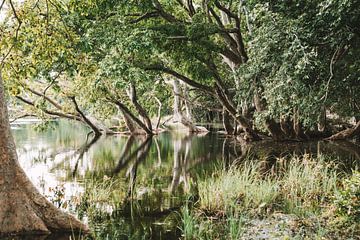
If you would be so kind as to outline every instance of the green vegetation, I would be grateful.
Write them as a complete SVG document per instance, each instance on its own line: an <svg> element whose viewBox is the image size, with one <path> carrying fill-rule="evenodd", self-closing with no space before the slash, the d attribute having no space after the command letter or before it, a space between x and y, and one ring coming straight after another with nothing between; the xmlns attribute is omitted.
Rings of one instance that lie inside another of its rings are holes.
<svg viewBox="0 0 360 240"><path fill-rule="evenodd" d="M183 210L183 232L186 239L229 239L231 235L253 237L258 235L260 231L267 231L267 237L278 235L282 237L305 238L311 239L324 237L333 239L339 237L343 238L358 236L358 207L359 199L358 192L360 188L358 173L356 172L349 176L341 176L336 165L323 157L315 158L305 155L301 157L294 157L290 159L278 159L277 164L267 171L262 170L263 162L247 162L238 166L233 166L228 170L218 170L210 176L198 182L199 201L195 203L191 212L186 206ZM213 232L207 229L218 229ZM347 236L341 236L346 232ZM283 226L278 225L283 222ZM210 237L205 235L210 233ZM260 228L256 229L257 224Z"/></svg>
<svg viewBox="0 0 360 240"><path fill-rule="evenodd" d="M0 44L1 53L11 50L2 64L2 74L9 93L14 97L17 108L14 117L20 112L44 118L64 118L76 120L88 126L97 135L125 130L135 134L151 135L160 131L159 127L172 128L162 124L161 117L165 115L174 115L166 121L180 122L193 132L204 131L194 123L207 121L221 123L228 134L241 134L247 140L258 140L266 136L276 140L304 140L315 138L343 139L357 137L360 129L359 114L359 48L359 3L355 0L341 2L329 0L303 1L299 3L270 3L262 0L240 1L217 0L213 1L178 1L148 0L144 1L82 0L60 1L31 0L17 5L18 13L14 22L12 11L0 25L2 37Z"/></svg>
<svg viewBox="0 0 360 240"><path fill-rule="evenodd" d="M161 226L175 233L177 225L181 232L182 239L246 239L264 234L265 238L280 237L286 239L344 239L358 236L359 218L359 173L355 171L345 175L331 159L323 157L313 158L307 154L300 157L280 158L272 168L265 170L264 163L250 159L238 165L233 165L229 169L217 168L211 173L203 175L198 175L196 182L189 193L178 193L172 197L183 196L179 202L182 207L161 219ZM130 201L126 192L128 182L105 177L98 180L94 179L86 184L85 192L82 196L77 207L77 212L86 217L94 230L93 234L101 239L105 236L113 236L135 238L148 233L146 224L138 228L135 232L123 222L124 226L120 227L116 224L118 215L113 212L118 212L119 216L128 216L135 219L139 216L143 216L157 210L157 201L156 192L150 192L146 195L135 194ZM139 189L150 187L152 183L142 181L137 184Z"/></svg>
<svg viewBox="0 0 360 240"><path fill-rule="evenodd" d="M337 214L343 217L350 222L354 221L355 222L360 222L360 173L357 171L355 171L350 178L344 179L342 183L342 188L335 196L334 202L337 210Z"/></svg>
<svg viewBox="0 0 360 240"><path fill-rule="evenodd" d="M336 190L337 180L337 175L336 170L329 163L325 163L321 158L315 160L306 156L302 158L293 158L290 165L286 159L279 159L276 166L269 170L274 172L263 173L261 170L262 163L247 163L238 167L233 167L229 170L217 173L215 178L209 178L205 181L199 183L199 207L205 210L226 212L233 208L247 210L258 210L256 213L266 212L280 210L287 213L301 214L301 211L317 210L321 207L323 202L329 198Z"/></svg>
<svg viewBox="0 0 360 240"><path fill-rule="evenodd" d="M71 146L73 151L51 167L51 171L67 169L61 180L84 180L85 191L81 198L65 201L65 189L63 185L48 190L54 196L47 196L56 206L74 210L88 221L97 238L120 237L145 238L147 233L160 229L179 235L173 224L182 220L182 232L185 239L229 239L250 238L257 225L265 229L265 238L276 234L296 238L336 238L342 230L348 237L359 236L356 226L360 220L359 193L359 173L350 167L341 167L332 159L307 155L279 158L265 151L256 152L253 160L248 160L252 146L246 143L264 140L292 143L313 140L349 140L342 151L353 152L359 159L358 142L360 138L360 0L312 0L290 1L238 0L35 0L20 1L3 0L0 4L0 118L3 153L0 157L0 164L11 159L12 165L3 164L4 172L13 180L5 181L7 194L0 194L8 204L12 190L24 198L16 204L25 209L37 208L29 215L29 232L48 232L55 224L47 219L36 204L32 204L35 187L25 193L11 186L18 176L23 176L22 183L30 183L18 166L7 111L13 120L29 117L43 120L34 129L44 132L59 125L63 129L66 125L57 119L64 119L80 123L81 127L63 131L60 138L51 142L55 145ZM221 152L222 156L221 168L193 176L188 173L199 169L201 164ZM208 128L222 134L223 144L192 140L192 136L208 133ZM139 227L135 230L127 225L119 231L118 215L128 218ZM43 164L58 156L46 157L46 149L32 160L34 164ZM25 229L19 220L14 231L11 221L6 223L5 235ZM88 152L93 167L91 171L79 171ZM162 132L171 133L171 141L159 144ZM149 215L160 222L136 223L136 215L145 221ZM102 136L107 139L103 147L98 144ZM162 161L163 154L172 161ZM116 135L129 136L120 140ZM81 229L86 228L74 219ZM22 201L30 206L21 206ZM277 223L266 228L272 222Z"/></svg>

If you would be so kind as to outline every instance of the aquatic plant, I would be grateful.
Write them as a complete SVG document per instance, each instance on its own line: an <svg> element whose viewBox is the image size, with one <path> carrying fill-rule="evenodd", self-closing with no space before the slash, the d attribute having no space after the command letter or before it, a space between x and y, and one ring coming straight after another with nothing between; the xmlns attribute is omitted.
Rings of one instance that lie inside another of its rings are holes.
<svg viewBox="0 0 360 240"><path fill-rule="evenodd" d="M328 163L321 157L315 159L305 155L302 157L293 157L290 162L283 159L278 159L278 163L265 173L262 168L263 162L257 162L245 163L239 166L232 166L229 170L221 169L216 173L214 178L208 178L199 182L199 208L211 211L226 212L232 208L240 210L247 210L254 214L259 214L275 210L281 210L286 213L293 213L299 215L305 214L304 211L309 211L313 212L319 210L324 202L330 197L337 188L336 184L338 179L336 170L336 166Z"/></svg>

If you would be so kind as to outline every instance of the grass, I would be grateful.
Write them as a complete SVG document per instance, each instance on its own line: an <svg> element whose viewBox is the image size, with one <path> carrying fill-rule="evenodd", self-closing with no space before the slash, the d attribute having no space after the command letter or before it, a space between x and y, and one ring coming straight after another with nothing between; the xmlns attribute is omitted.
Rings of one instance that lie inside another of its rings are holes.
<svg viewBox="0 0 360 240"><path fill-rule="evenodd" d="M198 183L199 187L199 208L211 212L221 212L225 213L232 209L242 210L257 215L271 211L279 210L285 213L294 214L302 216L320 211L323 203L337 190L338 175L336 170L336 166L328 163L321 157L313 159L306 155L302 157L294 157L290 162L283 159L278 159L277 164L267 171L263 169L263 162L253 163L245 163L240 166L232 166L230 170L220 169L214 178L208 178Z"/></svg>
<svg viewBox="0 0 360 240"><path fill-rule="evenodd" d="M281 236L285 239L337 239L343 233L344 225L352 226L355 221L342 221L337 230L330 222L337 218L336 208L341 209L344 216L348 213L350 204L353 216L357 217L358 202L353 200L358 192L360 175L355 179L344 183L337 166L323 157L312 158L308 155L303 156L295 156L290 159L280 158L270 168L268 163L263 161L247 161L240 165L235 165L228 168L220 166L210 175L202 175L197 177L195 196L189 196L180 211L180 229L182 233L182 238L187 240L198 239L247 239L257 234L264 229L268 237ZM112 236L123 236L124 233L128 233L132 236L140 236L138 232L129 233L129 228L122 226L114 225L119 220L111 220L101 217L107 210L101 207L118 204L122 205L126 196L127 185L124 179L108 178L86 182L86 190L82 199L85 215L97 223L109 220L109 224L95 231L95 235L101 239L106 239L110 231ZM347 236L357 236L357 227L349 228ZM178 226L178 216L172 226ZM348 185L348 189L343 187Z"/></svg>
<svg viewBox="0 0 360 240"><path fill-rule="evenodd" d="M182 209L181 213L182 225L181 229L183 234L182 235L183 239L187 240L200 239L200 240L217 239L236 240L240 238L244 232L245 228L245 218L238 213L231 214L226 218L221 219L213 218L206 217L205 215L195 211L191 210L187 204Z"/></svg>
<svg viewBox="0 0 360 240"><path fill-rule="evenodd" d="M119 179L110 178L105 176L103 179L90 179L85 182L85 191L81 197L77 206L77 213L81 216L84 214L90 219L96 218L97 216L101 215L105 212L110 212L118 204L123 202L126 197L126 191L127 187L123 179L119 178Z"/></svg>
<svg viewBox="0 0 360 240"><path fill-rule="evenodd" d="M259 232L264 230L266 236L270 238L274 236L281 236L285 239L342 239L347 231L346 237L358 237L358 231L354 230L354 225L359 226L356 222L348 220L356 219L358 206L354 201L354 197L360 190L360 182L354 173L350 180L346 180L349 176L341 173L337 165L330 160L322 156L314 158L308 155L295 156L290 159L280 158L270 168L268 163L263 161L247 161L240 165L235 165L228 168L220 167L210 176L202 176L198 181L198 190L199 198L192 209L184 208L182 214L184 239L235 239L256 237ZM346 215L350 214L348 209L351 204L351 217L338 214L342 205L346 205Z"/></svg>

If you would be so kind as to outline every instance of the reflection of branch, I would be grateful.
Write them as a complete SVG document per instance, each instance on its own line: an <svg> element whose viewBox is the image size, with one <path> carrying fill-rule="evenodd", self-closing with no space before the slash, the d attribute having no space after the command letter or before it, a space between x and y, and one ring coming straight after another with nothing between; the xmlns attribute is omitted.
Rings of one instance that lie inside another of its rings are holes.
<svg viewBox="0 0 360 240"><path fill-rule="evenodd" d="M86 152L88 152L91 147L98 141L100 137L99 135L95 135L91 141L89 143L85 142L85 144L80 148L78 150L75 154L79 154L78 158L73 171L72 174L73 177L75 177L78 167L80 161L83 157Z"/></svg>
<svg viewBox="0 0 360 240"><path fill-rule="evenodd" d="M145 144L143 148L137 152L137 156L135 162L133 163L128 171L129 175L130 173L129 180L129 188L127 196L128 200L131 195L132 198L137 176L137 171L139 163L143 161L147 156L149 152L152 141L152 137L148 137L145 142Z"/></svg>
<svg viewBox="0 0 360 240"><path fill-rule="evenodd" d="M148 151L145 150L149 148L149 145L151 145L151 141L152 137L147 137L145 141L131 154L130 155L122 156L121 157L118 164L115 168L113 172L113 174L118 174L139 152L141 155L140 157L143 158L146 156L142 156L146 153L146 155ZM137 161L142 159L139 160L139 156L137 157ZM144 153L142 154L140 153Z"/></svg>

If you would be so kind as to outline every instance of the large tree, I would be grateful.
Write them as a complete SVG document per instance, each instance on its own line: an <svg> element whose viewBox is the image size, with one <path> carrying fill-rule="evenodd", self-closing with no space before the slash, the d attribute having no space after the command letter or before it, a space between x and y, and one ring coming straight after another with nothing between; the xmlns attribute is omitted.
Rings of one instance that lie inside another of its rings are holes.
<svg viewBox="0 0 360 240"><path fill-rule="evenodd" d="M74 217L59 210L43 196L42 196L28 178L19 164L17 156L15 143L11 133L8 114L7 105L4 89L4 84L1 74L5 59L3 58L1 62L0 75L0 207L0 236L19 234L47 234L51 232L65 231L72 232L87 231L87 227ZM9 0L9 6L18 22L20 28L21 22L16 13L13 3ZM1 56L7 56L6 52L1 52ZM0 10L5 5L1 4ZM16 39L16 33L14 35Z"/></svg>

